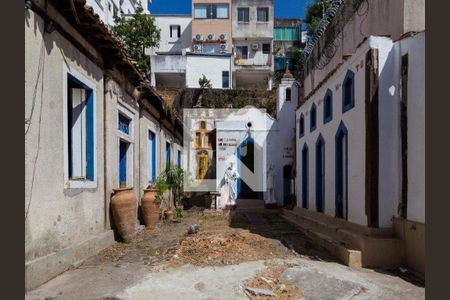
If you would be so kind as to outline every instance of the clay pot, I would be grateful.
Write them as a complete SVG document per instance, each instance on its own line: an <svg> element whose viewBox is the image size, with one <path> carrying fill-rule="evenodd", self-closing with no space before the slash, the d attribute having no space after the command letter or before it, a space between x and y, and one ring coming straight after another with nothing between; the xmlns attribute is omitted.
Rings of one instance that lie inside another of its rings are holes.
<svg viewBox="0 0 450 300"><path fill-rule="evenodd" d="M144 222L147 228L154 228L159 220L160 206L160 202L156 198L157 190L153 188L144 189L144 193L141 199L141 205Z"/></svg>
<svg viewBox="0 0 450 300"><path fill-rule="evenodd" d="M165 212L164 210L165 219L170 221L174 219L173 218L174 214L172 210L166 210Z"/></svg>
<svg viewBox="0 0 450 300"><path fill-rule="evenodd" d="M118 232L123 239L126 243L130 242L134 236L135 232L135 228L137 216L137 200L132 188L120 188L118 189L113 189L114 193L111 200L111 204L114 221L117 227Z"/></svg>

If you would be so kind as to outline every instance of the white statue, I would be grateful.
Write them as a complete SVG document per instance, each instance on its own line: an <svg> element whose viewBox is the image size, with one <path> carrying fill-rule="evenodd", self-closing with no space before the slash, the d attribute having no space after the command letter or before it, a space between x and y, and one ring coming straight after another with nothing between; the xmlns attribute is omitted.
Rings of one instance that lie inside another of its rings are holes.
<svg viewBox="0 0 450 300"><path fill-rule="evenodd" d="M237 192L237 174L236 170L235 170L232 162L230 162L230 166L225 170L222 189L223 193L222 195L225 203L225 205L233 206L236 204Z"/></svg>
<svg viewBox="0 0 450 300"><path fill-rule="evenodd" d="M267 172L267 180L268 198L268 203L275 203L274 186L274 182L273 169L272 165L270 165Z"/></svg>

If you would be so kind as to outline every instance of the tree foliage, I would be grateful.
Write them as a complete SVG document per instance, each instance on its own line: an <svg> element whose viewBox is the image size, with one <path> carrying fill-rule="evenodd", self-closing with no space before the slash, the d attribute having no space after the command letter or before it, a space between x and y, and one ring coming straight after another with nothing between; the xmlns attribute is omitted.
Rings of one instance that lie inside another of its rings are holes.
<svg viewBox="0 0 450 300"><path fill-rule="evenodd" d="M202 76L203 77L199 78L199 82L198 80L200 87L201 88L203 89L210 88L212 87L211 81L210 83L210 79L209 81L203 73Z"/></svg>
<svg viewBox="0 0 450 300"><path fill-rule="evenodd" d="M121 40L124 44L125 49L130 57L135 60L141 70L147 73L150 67L149 62L145 55L145 48L154 47L159 46L160 36L160 29L155 24L154 17L148 14L143 13L143 7L139 4L136 9L135 13L130 16L115 17L115 24L112 29L113 34Z"/></svg>
<svg viewBox="0 0 450 300"><path fill-rule="evenodd" d="M315 0L314 2L309 4L306 8L305 17L303 21L306 26L307 31L310 36L312 35L318 26L322 18L323 14L323 12L327 10L331 3L331 1L323 0Z"/></svg>

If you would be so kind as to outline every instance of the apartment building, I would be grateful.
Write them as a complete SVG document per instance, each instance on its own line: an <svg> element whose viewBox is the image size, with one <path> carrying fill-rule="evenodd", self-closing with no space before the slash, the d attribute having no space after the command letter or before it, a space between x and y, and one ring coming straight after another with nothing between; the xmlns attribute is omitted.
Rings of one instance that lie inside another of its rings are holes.
<svg viewBox="0 0 450 300"><path fill-rule="evenodd" d="M232 5L232 40L234 49L233 58L233 86L237 88L263 88L272 89L273 55L273 42L274 9L273 0L233 0Z"/></svg>
<svg viewBox="0 0 450 300"><path fill-rule="evenodd" d="M119 16L126 15L134 13L138 5L140 4L144 10L144 13L148 13L148 4L152 0L86 0L86 4L92 7L95 13L97 13L102 21L106 24L110 26L114 25L114 17Z"/></svg>
<svg viewBox="0 0 450 300"><path fill-rule="evenodd" d="M283 70L287 61L291 67L292 66L291 61L292 54L294 48L300 48L302 43L301 38L301 19L287 18L276 18L274 21L274 38L273 42L274 54L274 67L275 71Z"/></svg>

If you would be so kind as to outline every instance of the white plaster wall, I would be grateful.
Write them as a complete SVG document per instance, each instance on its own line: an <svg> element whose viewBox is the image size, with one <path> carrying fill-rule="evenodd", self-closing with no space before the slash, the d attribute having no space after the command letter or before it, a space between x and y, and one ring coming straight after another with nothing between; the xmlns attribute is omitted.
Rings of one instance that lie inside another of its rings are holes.
<svg viewBox="0 0 450 300"><path fill-rule="evenodd" d="M233 0L231 8L232 24L232 28L233 38L255 38L262 37L273 38L274 12L274 0ZM239 7L249 7L249 23L238 23L238 16L237 11ZM269 7L269 17L268 22L257 22L257 7Z"/></svg>
<svg viewBox="0 0 450 300"><path fill-rule="evenodd" d="M158 52L181 52L182 49L190 48L192 41L192 20L191 16L161 16L155 15L155 23L157 27L161 30L160 35L160 42L159 47L152 49L153 51ZM181 25L181 35L179 39L178 36L170 37L170 25Z"/></svg>
<svg viewBox="0 0 450 300"><path fill-rule="evenodd" d="M399 55L398 62L398 67L401 68L401 56L407 53L409 62L408 73L408 109L407 113L408 117L408 192L407 215L407 219L425 224L425 71L425 31L412 37L397 42L395 46Z"/></svg>
<svg viewBox="0 0 450 300"><path fill-rule="evenodd" d="M104 150L103 133L103 71L79 51L56 31L42 36L44 27L43 20L30 9L25 18L25 119L31 116L29 129L25 136L25 258L29 261L77 244L105 231L105 198L102 154ZM64 128L63 124L64 74L64 67L81 75L95 87L95 119L97 160L95 166L97 173L96 179L97 183L94 188L84 189L65 188L64 175ZM32 115L33 102L35 106Z"/></svg>
<svg viewBox="0 0 450 300"><path fill-rule="evenodd" d="M365 56L369 48L377 48L379 52L379 227L390 227L392 223L391 219L396 213L400 195L401 160L400 155L400 136L398 70L395 63L396 59L392 41L388 38L382 37L371 37L358 48L355 54L342 65L309 100L296 111L297 177L297 205L301 207L301 152L304 144L308 143L309 153L309 209L315 210L315 144L320 132L325 140L325 213L331 216L335 216L335 134L342 119L347 128L348 134L348 220L362 225L367 225L367 219L365 213L365 80ZM337 85L341 85L349 68L355 73L355 106L350 110L342 114L342 85L336 90ZM333 120L323 125L323 105L322 100L328 88L333 91ZM309 111L313 102L317 104L317 127L311 134L309 130L310 123ZM305 117L305 136L299 139L299 118L302 111Z"/></svg>
<svg viewBox="0 0 450 300"><path fill-rule="evenodd" d="M272 61L273 57L272 53L273 49L272 43L272 39L258 39L254 40L250 40L246 41L242 40L234 40L234 47L241 46L248 46L248 59L242 59L242 58L235 62L236 68L239 66L256 66L261 67L266 66L270 68L268 69L273 69L273 65ZM270 44L271 50L269 54L264 54L262 50L263 44ZM252 44L258 44L259 46L257 51L252 50ZM236 58L236 49L234 55Z"/></svg>
<svg viewBox="0 0 450 300"><path fill-rule="evenodd" d="M229 71L230 76L229 81L231 86L232 81L231 66L231 58L228 56L214 56L192 55L187 55L186 78L186 86L189 88L200 88L198 80L202 77L203 73L209 81L210 80L213 88L222 88L222 71Z"/></svg>
<svg viewBox="0 0 450 300"><path fill-rule="evenodd" d="M144 13L148 13L147 2L146 0L124 0L121 6L120 1L121 0L86 0L86 4L94 9L94 12L98 14L101 20L106 24L110 26L114 25L114 16L113 3L118 9L118 15L121 16L121 10L125 14L131 14L135 12L135 7L137 7L137 3L140 3L144 10ZM110 4L111 8L110 10L108 4Z"/></svg>

